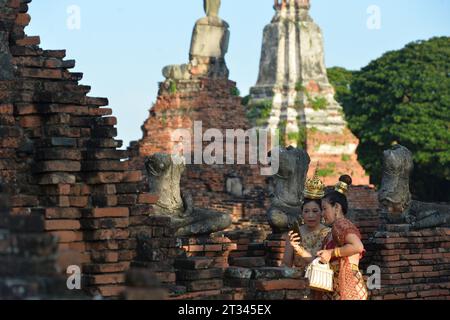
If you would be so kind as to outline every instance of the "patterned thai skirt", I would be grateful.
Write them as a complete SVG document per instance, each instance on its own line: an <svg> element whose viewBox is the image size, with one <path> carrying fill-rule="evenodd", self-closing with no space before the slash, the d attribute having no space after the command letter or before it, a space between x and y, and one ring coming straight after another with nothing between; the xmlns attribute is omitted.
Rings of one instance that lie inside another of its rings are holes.
<svg viewBox="0 0 450 320"><path fill-rule="evenodd" d="M345 296L350 297L345 300L368 300L368 290L364 278L357 265L351 264L351 271L354 278L352 282L351 288L351 294L349 293L345 294ZM346 286L341 286L339 282L339 264L331 264L331 268L332 268L334 272L333 279L333 284L334 292L314 292L313 298L317 300L342 300L342 290L346 290L345 288ZM344 289L340 288L344 287Z"/></svg>

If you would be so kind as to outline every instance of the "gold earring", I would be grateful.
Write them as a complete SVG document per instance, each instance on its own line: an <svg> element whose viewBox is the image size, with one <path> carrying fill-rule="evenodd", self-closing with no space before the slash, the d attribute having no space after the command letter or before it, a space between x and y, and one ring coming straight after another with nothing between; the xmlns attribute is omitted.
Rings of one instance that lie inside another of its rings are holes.
<svg viewBox="0 0 450 320"><path fill-rule="evenodd" d="M325 219L322 215L321 222L321 224L325 224Z"/></svg>
<svg viewBox="0 0 450 320"><path fill-rule="evenodd" d="M304 219L305 218L301 217L301 225L304 225L305 223Z"/></svg>

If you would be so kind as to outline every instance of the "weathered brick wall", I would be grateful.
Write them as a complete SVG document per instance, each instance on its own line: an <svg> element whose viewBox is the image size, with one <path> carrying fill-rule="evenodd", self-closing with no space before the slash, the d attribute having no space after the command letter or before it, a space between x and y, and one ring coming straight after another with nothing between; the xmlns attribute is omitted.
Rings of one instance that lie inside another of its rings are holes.
<svg viewBox="0 0 450 320"><path fill-rule="evenodd" d="M224 287L223 278L224 271L229 267L228 258L231 251L236 249L236 244L226 237L212 237L178 238L173 236L174 231L170 225L170 218L163 216L151 216L146 219L142 226L142 233L137 236L136 256L132 263L132 267L128 273L127 284L123 297L127 299L138 297L145 299L153 299L157 296L166 299L225 298L224 293L232 294L229 289Z"/></svg>
<svg viewBox="0 0 450 320"><path fill-rule="evenodd" d="M229 267L230 258L236 250L242 250L242 242L221 237L176 238L172 236L173 232L168 218L153 216L146 220L145 225L147 229L145 233L138 236L137 255L127 276L127 287L122 297L126 299L172 299L176 300L199 299L241 300L246 299L304 299L308 293L306 281L302 277L301 271L278 268L266 268L264 262L264 256L258 265L249 258L242 259L239 267ZM258 251L262 248L253 248Z"/></svg>
<svg viewBox="0 0 450 320"><path fill-rule="evenodd" d="M381 269L381 289L372 291L372 299L379 300L418 299L450 300L450 228L435 228L437 229L411 232L377 232L367 248L375 253L371 264L378 265Z"/></svg>
<svg viewBox="0 0 450 320"><path fill-rule="evenodd" d="M134 242L130 240L130 221L133 226L140 224L139 215L145 212L148 204L154 202L155 198L145 193L141 172L128 170L128 163L121 160L128 157L127 151L118 150L122 142L115 140L117 119L111 116L112 110L104 107L108 104L107 99L87 97L90 87L77 84L83 74L69 72L76 62L64 59L65 50L44 50L39 47L39 37L28 37L23 30L32 18L27 14L29 1L7 0L1 2L1 63L13 65L10 73L3 72L0 81L0 130L2 134L0 149L0 174L11 190L11 212L16 215L39 215L45 218L44 227L47 232L57 237L62 273L68 265L79 265L83 267L83 287L91 293L99 293L104 296L115 296L123 289L124 275L133 256Z"/></svg>
<svg viewBox="0 0 450 320"><path fill-rule="evenodd" d="M345 128L342 133L327 133L316 130L308 129L307 136L306 149L311 158L311 163L315 169L317 163L319 163L319 174L321 179L327 185L332 185L336 184L340 176L346 174L350 175L353 180L353 185L359 186L360 185L364 186L369 184L370 179L361 165L358 161L356 151L359 141L349 129ZM313 172L308 173L311 176Z"/></svg>
<svg viewBox="0 0 450 320"><path fill-rule="evenodd" d="M374 186L368 185L364 185L362 186L351 186L349 191L347 197L349 204L349 209L360 210L377 210L379 207L378 195L377 191Z"/></svg>
<svg viewBox="0 0 450 320"><path fill-rule="evenodd" d="M18 18L18 11L21 4L20 1L2 1L0 4L0 63L0 126L2 139L0 141L0 171L2 182L10 184L22 184L26 185L27 179L27 174L30 169L30 164L24 161L26 154L26 149L21 152L16 152L21 145L26 145L24 134L24 130L19 126L19 122L14 116L14 108L13 104L15 97L15 86L16 86L13 60L10 47L10 38L15 37L19 37L21 33L18 25L23 18ZM22 190L19 192L15 188L11 188L12 195L15 196L11 201L13 206L17 202L26 202L26 194L32 190ZM22 200L16 197L20 192L23 195ZM36 203L36 199L30 197L29 202Z"/></svg>
<svg viewBox="0 0 450 320"><path fill-rule="evenodd" d="M67 290L66 277L62 275L62 267L64 263L58 253L58 242L56 238L45 231L44 217L40 215L26 216L11 215L2 211L0 215L0 298L5 299L32 299L75 298L82 299L87 298L78 292Z"/></svg>

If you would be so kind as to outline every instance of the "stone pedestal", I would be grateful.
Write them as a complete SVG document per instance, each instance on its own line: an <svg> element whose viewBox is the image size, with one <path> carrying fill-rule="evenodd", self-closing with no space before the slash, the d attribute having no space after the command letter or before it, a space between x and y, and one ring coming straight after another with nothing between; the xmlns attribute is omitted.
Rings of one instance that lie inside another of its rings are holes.
<svg viewBox="0 0 450 320"><path fill-rule="evenodd" d="M224 270L228 267L228 258L231 251L236 249L236 245L227 238L219 237L173 238L173 231L170 227L170 219L162 216L154 216L147 219L147 229L141 231L137 238L137 256L131 264L132 268L127 277L127 288L124 295L128 299L134 299L140 297L147 299L156 299L160 297L175 299L191 299L201 297L205 298L221 295L224 288L223 279Z"/></svg>
<svg viewBox="0 0 450 320"><path fill-rule="evenodd" d="M265 267L267 268L254 269L252 288L254 288L254 297L258 300L307 300L309 295L308 282L303 276L300 270L289 268Z"/></svg>
<svg viewBox="0 0 450 320"><path fill-rule="evenodd" d="M237 244L237 249L230 253L230 265L233 265L234 259L244 257L265 257L265 249L264 244L260 241L254 241L254 238L260 236L255 234L252 230L236 230L234 231L226 232L226 236L230 239Z"/></svg>
<svg viewBox="0 0 450 320"><path fill-rule="evenodd" d="M303 278L302 273L298 270L289 268L269 267L252 268L234 267L230 267L225 273L225 283L229 286L235 288L245 288L245 292L244 296L246 299L265 300L305 300L309 299L309 292L307 280Z"/></svg>
<svg viewBox="0 0 450 320"><path fill-rule="evenodd" d="M182 245L180 240L173 237L173 230L170 226L170 218L162 216L150 216L146 222L146 228L141 230L138 236L137 234L136 256L131 264L131 268L141 268L149 270L153 272L155 277L160 283L169 285L175 285L175 269L173 265L178 257L183 254Z"/></svg>
<svg viewBox="0 0 450 320"><path fill-rule="evenodd" d="M177 285L185 288L185 293L174 297L176 299L189 299L199 297L207 297L220 296L224 288L223 277L224 270L228 267L228 257L231 250L236 250L236 244L232 243L228 238L222 237L217 238L211 237L200 237L196 238L186 238L180 239L182 246L183 254L179 258L175 260L174 266L176 270L176 277Z"/></svg>
<svg viewBox="0 0 450 320"><path fill-rule="evenodd" d="M228 258L231 251L236 250L237 246L229 239L225 237L200 237L196 238L182 238L181 241L183 250L187 258L194 257L206 257L212 259L212 267L221 268L223 269L228 267Z"/></svg>
<svg viewBox="0 0 450 320"><path fill-rule="evenodd" d="M264 243L266 250L266 266L278 267L282 266L283 262L284 255L286 243L286 238L285 234L272 234L267 237L267 239Z"/></svg>

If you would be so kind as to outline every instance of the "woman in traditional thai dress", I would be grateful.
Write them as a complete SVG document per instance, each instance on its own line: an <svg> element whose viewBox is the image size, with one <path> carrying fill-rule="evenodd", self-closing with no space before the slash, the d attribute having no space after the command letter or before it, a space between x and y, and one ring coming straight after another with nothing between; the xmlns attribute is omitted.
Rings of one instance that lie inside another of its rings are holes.
<svg viewBox="0 0 450 320"><path fill-rule="evenodd" d="M331 300L367 300L368 296L368 291L364 280L359 268L359 262L365 252L360 233L357 227L345 217L348 211L348 202L346 196L348 189L352 182L350 176L342 176L339 182L333 191L325 195L322 201L322 212L326 224L332 227L332 231L326 238L323 245L323 250L317 252L317 256L321 258L321 263L329 263L334 272L333 279L333 293L321 293L315 297L316 299ZM311 262L314 256L299 244L300 237L292 232L289 235L291 245L294 247L296 254Z"/></svg>
<svg viewBox="0 0 450 320"><path fill-rule="evenodd" d="M322 249L324 240L328 235L330 233L331 229L322 224L322 217L321 200L324 195L324 184L321 182L316 173L313 178L308 180L305 187L301 218L302 222L299 228L300 233L299 238L300 245L314 256ZM294 248L288 240L286 243L285 253L283 262L285 266L292 267L305 267L309 264L309 259L303 259L301 256L294 254Z"/></svg>

